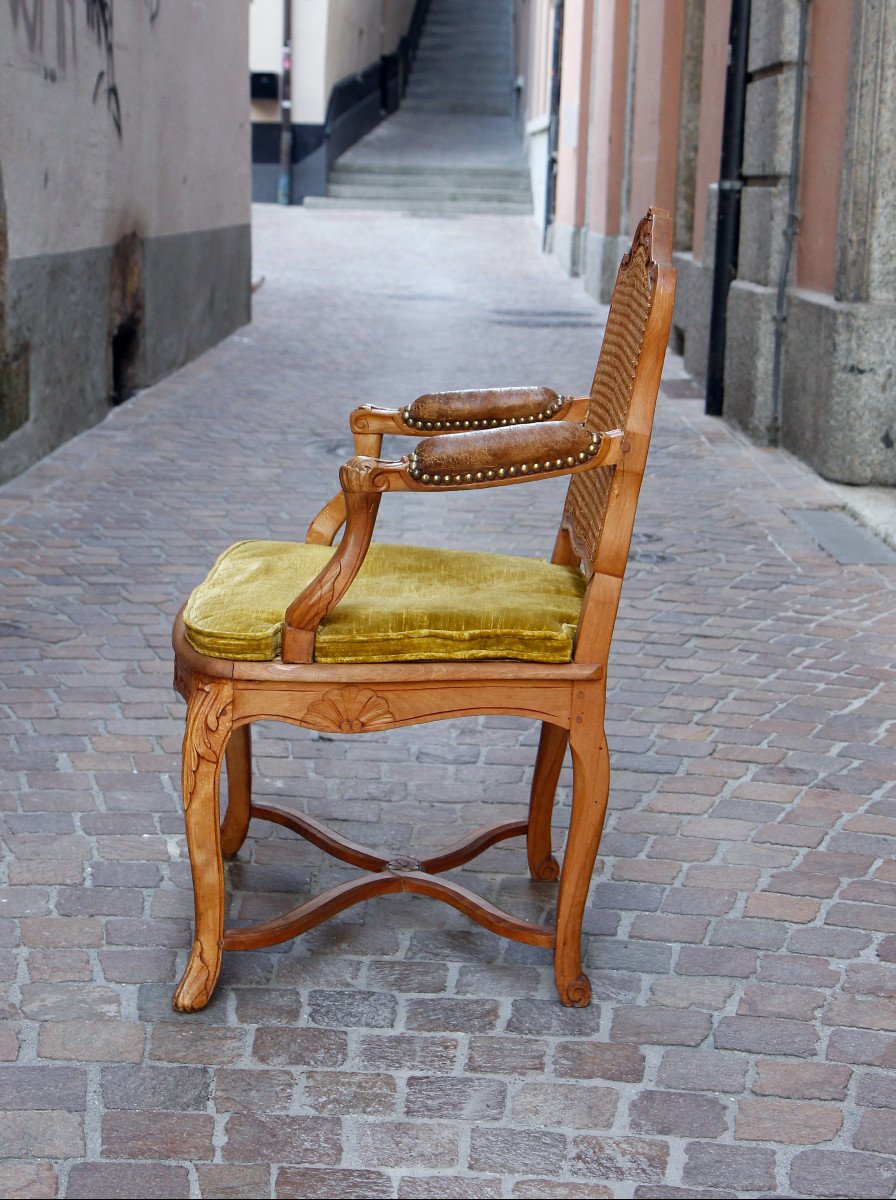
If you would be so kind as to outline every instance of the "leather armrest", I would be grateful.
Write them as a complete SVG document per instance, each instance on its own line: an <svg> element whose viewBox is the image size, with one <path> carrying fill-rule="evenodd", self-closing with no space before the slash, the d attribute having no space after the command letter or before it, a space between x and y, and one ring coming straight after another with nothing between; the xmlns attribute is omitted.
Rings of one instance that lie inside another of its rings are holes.
<svg viewBox="0 0 896 1200"><path fill-rule="evenodd" d="M469 485L566 472L593 464L598 457L605 463L609 449L608 435L593 432L583 425L563 422L551 422L519 428L452 434L420 442L408 459L408 473L413 480L426 486L446 486Z"/></svg>
<svg viewBox="0 0 896 1200"><path fill-rule="evenodd" d="M388 491L455 490L469 487L477 488L525 482L530 479L568 474L601 466L616 465L625 449L621 430L595 433L584 426L563 422L549 422L536 426L442 434L420 442L410 456L394 462L361 455L350 460L341 467L340 480L344 492L382 493Z"/></svg>
<svg viewBox="0 0 896 1200"><path fill-rule="evenodd" d="M446 432L540 422L552 418L563 406L564 399L547 386L454 391L425 394L401 411L402 417L411 428Z"/></svg>
<svg viewBox="0 0 896 1200"><path fill-rule="evenodd" d="M431 393L418 397L412 404L400 409L387 409L369 405L358 406L350 416L350 429L354 435L389 434L427 436L439 433L495 428L560 420L583 421L589 400L560 396L550 388L540 386Z"/></svg>

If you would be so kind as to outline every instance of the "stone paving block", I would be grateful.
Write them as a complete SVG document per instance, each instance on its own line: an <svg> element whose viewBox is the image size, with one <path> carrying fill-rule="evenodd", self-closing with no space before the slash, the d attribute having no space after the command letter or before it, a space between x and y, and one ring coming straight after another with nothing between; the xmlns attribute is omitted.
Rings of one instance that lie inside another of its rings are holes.
<svg viewBox="0 0 896 1200"><path fill-rule="evenodd" d="M497 1128L479 1127L471 1130L469 1166L472 1171L492 1171L502 1174L557 1174L566 1158L567 1139L560 1133L522 1128Z"/></svg>
<svg viewBox="0 0 896 1200"><path fill-rule="evenodd" d="M309 1071L305 1074L302 1101L312 1112L324 1115L394 1115L397 1104L397 1086L395 1078L389 1074L342 1071ZM288 1106L290 1077L278 1071L277 1076L283 1076L283 1082L278 1084L284 1095L284 1101ZM254 1085L257 1089L266 1086L258 1072L240 1072L255 1077ZM251 1111L262 1106L252 1102L240 1102L239 1108ZM233 1091L241 1097L243 1091L234 1086Z"/></svg>
<svg viewBox="0 0 896 1200"><path fill-rule="evenodd" d="M842 1029L834 1029L828 1041L827 1058L831 1061L892 1068L896 1066L896 1038L891 1035L873 1031Z"/></svg>
<svg viewBox="0 0 896 1200"><path fill-rule="evenodd" d="M502 1195L502 1180L496 1176L487 1176L463 1177L447 1175L410 1175L399 1178L397 1196L403 1200L427 1200L439 1198L450 1200L487 1200Z"/></svg>
<svg viewBox="0 0 896 1200"><path fill-rule="evenodd" d="M466 1064L467 1070L477 1073L518 1076L530 1073L541 1074L544 1070L550 1047L545 1040L521 1037L474 1036L470 1038Z"/></svg>
<svg viewBox="0 0 896 1200"><path fill-rule="evenodd" d="M891 1076L887 1074L878 1072L864 1072L859 1075L856 1092L857 1102L864 1106L896 1108L896 1093Z"/></svg>
<svg viewBox="0 0 896 1200"><path fill-rule="evenodd" d="M849 1067L812 1062L783 1062L759 1059L757 1063L757 1075L752 1087L753 1092L762 1095L787 1097L797 1099L844 1100L853 1071Z"/></svg>
<svg viewBox="0 0 896 1200"><path fill-rule="evenodd" d="M628 1184L632 1183L661 1182L664 1177L669 1151L668 1144L662 1141L637 1137L610 1137L583 1136L572 1139L571 1170L574 1175L623 1181Z"/></svg>
<svg viewBox="0 0 896 1200"><path fill-rule="evenodd" d="M46 1162L26 1163L5 1162L4 1167L4 1194L11 1200L52 1200L57 1196L58 1178L55 1170L51 1164Z"/></svg>
<svg viewBox="0 0 896 1200"><path fill-rule="evenodd" d="M545 1179L523 1179L514 1184L511 1195L526 1200L602 1200L613 1197L613 1192L609 1187Z"/></svg>
<svg viewBox="0 0 896 1200"><path fill-rule="evenodd" d="M211 1086L211 1072L202 1068L137 1066L109 1066L102 1071L101 1082L103 1100L107 1109L134 1110L191 1111L206 1112ZM134 1124L139 1123L140 1117L133 1117Z"/></svg>
<svg viewBox="0 0 896 1200"><path fill-rule="evenodd" d="M775 1054L813 1057L819 1037L813 1027L794 1020L765 1017L724 1017L716 1026L714 1036L715 1046L720 1049L742 1050L765 1054Z"/></svg>
<svg viewBox="0 0 896 1200"><path fill-rule="evenodd" d="M150 1164L127 1162L103 1163L75 1163L70 1170L66 1196L94 1200L120 1200L185 1200L191 1195L188 1167L154 1163Z"/></svg>
<svg viewBox="0 0 896 1200"><path fill-rule="evenodd" d="M791 1145L810 1145L831 1141L839 1132L843 1124L843 1117L838 1109L827 1103L812 1103L804 1101L748 1098L739 1102L734 1133L736 1139L749 1141L780 1142Z"/></svg>
<svg viewBox="0 0 896 1200"><path fill-rule="evenodd" d="M701 1044L709 1034L712 1023L709 1015L704 1013L642 1007L625 1010L619 1010L615 1013L610 1035L612 1040L638 1044L695 1046Z"/></svg>
<svg viewBox="0 0 896 1200"><path fill-rule="evenodd" d="M40 1058L60 1060L110 1062L139 1062L143 1059L145 1040L145 1028L136 1022L80 1021L45 1022L38 1030L37 1054Z"/></svg>
<svg viewBox="0 0 896 1200"><path fill-rule="evenodd" d="M0 1158L13 1158L64 1159L81 1157L84 1152L84 1118L80 1113L48 1110L20 1110L0 1113Z"/></svg>
<svg viewBox="0 0 896 1200"><path fill-rule="evenodd" d="M225 1162L248 1163L267 1163L276 1162L331 1166L339 1164L342 1154L341 1123L336 1119L326 1117L267 1115L237 1113L228 1118L224 1128L226 1139L221 1155Z"/></svg>
<svg viewBox="0 0 896 1200"><path fill-rule="evenodd" d="M357 1132L357 1155L360 1161L372 1167L402 1167L457 1168L459 1155L459 1131L457 1126L448 1123L399 1121L369 1121L358 1125Z"/></svg>
<svg viewBox="0 0 896 1200"><path fill-rule="evenodd" d="M410 1076L407 1080L404 1107L407 1116L417 1118L426 1116L474 1123L483 1121L500 1120L504 1114L507 1096L507 1085L502 1081L490 1079L462 1078L447 1076Z"/></svg>
<svg viewBox="0 0 896 1200"><path fill-rule="evenodd" d="M515 1089L511 1104L511 1116L516 1123L537 1127L560 1127L577 1130L607 1129L612 1126L620 1097L615 1089L595 1086L591 1081L575 1084L550 1081L544 1083L528 1082Z"/></svg>
<svg viewBox="0 0 896 1200"><path fill-rule="evenodd" d="M364 1170L332 1169L308 1167L284 1167L277 1171L273 1195L284 1200L326 1200L336 1196L349 1200L377 1200L395 1195L391 1178L383 1172ZM263 1184L266 1190L267 1184L266 1177Z"/></svg>
<svg viewBox="0 0 896 1200"><path fill-rule="evenodd" d="M738 1194L744 1191L763 1191L775 1189L775 1153L770 1149L692 1142L685 1146L686 1162L681 1176L685 1183L736 1188Z"/></svg>
<svg viewBox="0 0 896 1200"><path fill-rule="evenodd" d="M85 1071L74 1068L61 1067L51 1070L38 1066L16 1065L0 1067L0 1108L5 1110L18 1109L57 1109L73 1112L83 1112L86 1107L86 1095L87 1079Z"/></svg>
<svg viewBox="0 0 896 1200"><path fill-rule="evenodd" d="M800 1152L794 1157L790 1170L790 1186L798 1194L810 1197L860 1198L870 1200L891 1196L893 1189L893 1162L890 1158L862 1152L817 1149Z"/></svg>
<svg viewBox="0 0 896 1200"><path fill-rule="evenodd" d="M691 1089L724 1094L736 1094L743 1090L750 1062L745 1054L674 1048L664 1052L657 1078L659 1083L665 1088Z"/></svg>
<svg viewBox="0 0 896 1200"><path fill-rule="evenodd" d="M679 1137L697 1137L714 1138L726 1132L728 1125L726 1107L718 1098L693 1093L652 1090L648 1089L640 1093L630 1104L629 1116L632 1129L638 1132Z"/></svg>

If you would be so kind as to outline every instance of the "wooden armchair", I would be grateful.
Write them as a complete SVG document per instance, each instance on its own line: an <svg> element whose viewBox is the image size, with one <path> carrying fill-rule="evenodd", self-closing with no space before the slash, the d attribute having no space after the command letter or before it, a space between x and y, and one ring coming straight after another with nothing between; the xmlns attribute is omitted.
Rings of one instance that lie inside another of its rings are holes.
<svg viewBox="0 0 896 1200"><path fill-rule="evenodd" d="M188 703L183 751L183 801L195 896L195 940L173 1007L192 1012L206 1006L218 979L222 950L255 949L291 939L354 904L388 893L413 892L442 900L494 932L525 943L553 948L557 990L564 1005L587 1006L591 989L581 965L581 924L608 800L609 766L604 730L606 665L652 425L674 300L671 217L653 208L642 221L620 267L590 397L571 400L543 387L431 394L398 411L359 407L350 418L357 454L340 469L341 492L314 518L305 544L246 542L227 550L177 618L174 633L175 685ZM493 712L528 716L543 722L527 816L479 830L438 854L387 856L347 841L308 816L276 804L251 801L250 722L274 719L325 732L362 733L427 721ZM559 474L571 477L552 562L370 544L382 494L516 485ZM366 873L253 928L224 929L225 896L222 857L239 851L253 816L280 824ZM517 919L442 874L504 839L526 835L529 871L535 880L560 880L555 922L545 925ZM571 746L574 777L571 821L561 870L551 852L551 816L555 790L567 743ZM410 455L393 462L378 458L385 432L421 438ZM219 825L218 786L223 754L227 754L228 808ZM332 541L344 521L346 531L334 552Z"/></svg>

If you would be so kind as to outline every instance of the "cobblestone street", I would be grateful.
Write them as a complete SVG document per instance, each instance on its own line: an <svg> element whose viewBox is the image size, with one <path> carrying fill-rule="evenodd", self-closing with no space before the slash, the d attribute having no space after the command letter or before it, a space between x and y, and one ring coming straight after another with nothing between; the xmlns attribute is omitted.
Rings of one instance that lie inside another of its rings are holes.
<svg viewBox="0 0 896 1200"><path fill-rule="evenodd" d="M593 1005L569 1011L556 1002L548 951L502 941L422 897L379 898L274 951L228 954L213 1003L195 1016L174 1014L170 1000L192 938L192 893L178 789L184 708L172 689L171 622L221 550L244 537L302 540L309 519L336 490L338 464L351 453L347 414L362 401L391 405L443 388L539 383L580 395L589 388L605 313L541 251L531 217L446 218L256 207L254 323L0 489L0 977L5 981L0 1040L0 1194L4 1197L692 1197L732 1196L891 1197L896 1191L896 782L895 567L838 565L787 512L843 506L839 495L793 457L755 446L703 412L702 393L670 355L609 672L611 807L586 920ZM538 733L531 723L486 717L346 739L265 724L256 737L257 794L285 798L358 842L390 849L447 843L502 811L523 817ZM383 498L377 539L549 556L564 494L561 480L524 489ZM233 918L265 919L338 880L343 870L283 830L258 822L228 872ZM554 885L529 883L521 844L508 842L463 869L473 888L528 917L552 904ZM557 835L561 845L569 778L565 767Z"/></svg>

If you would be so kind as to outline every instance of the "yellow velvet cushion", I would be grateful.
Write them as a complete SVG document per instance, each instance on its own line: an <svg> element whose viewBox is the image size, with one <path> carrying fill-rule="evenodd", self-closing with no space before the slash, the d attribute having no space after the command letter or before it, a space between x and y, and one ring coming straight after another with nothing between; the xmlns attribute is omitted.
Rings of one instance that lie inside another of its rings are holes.
<svg viewBox="0 0 896 1200"><path fill-rule="evenodd" d="M569 662L584 591L584 579L576 568L553 565L537 559L373 543L355 580L316 633L315 661L335 663L434 660L511 659L545 662ZM334 551L330 546L246 540L222 553L204 582L192 592L184 613L187 638L200 653L226 659L268 661L279 655L282 619L288 605L318 573Z"/></svg>

